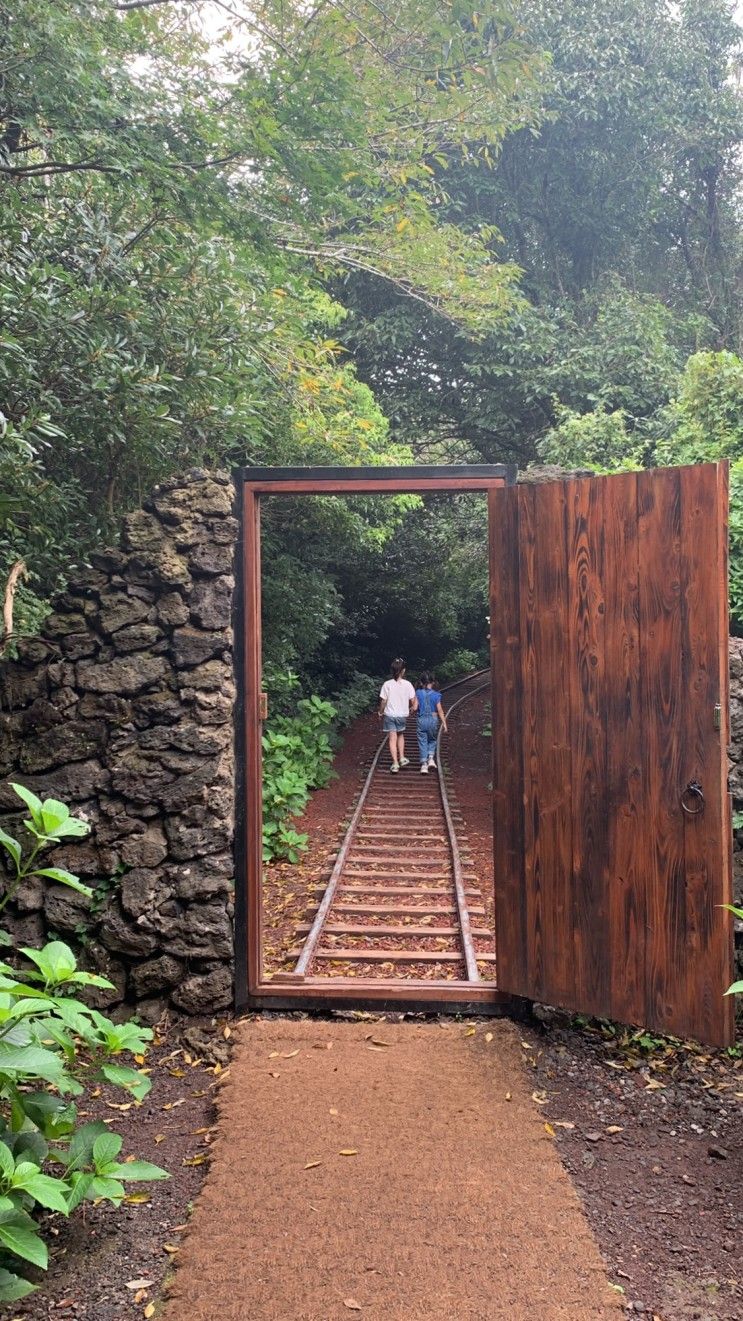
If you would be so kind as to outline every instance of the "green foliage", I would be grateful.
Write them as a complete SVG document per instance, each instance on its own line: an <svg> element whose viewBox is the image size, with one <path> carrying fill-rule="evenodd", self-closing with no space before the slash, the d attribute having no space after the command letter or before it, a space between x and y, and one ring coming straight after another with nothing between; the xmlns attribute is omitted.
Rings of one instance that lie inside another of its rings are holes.
<svg viewBox="0 0 743 1321"><path fill-rule="evenodd" d="M676 394L668 409L667 417L668 437L656 445L657 462L690 463L728 458L734 461L743 459L743 360L730 351L712 352L696 353L688 359Z"/></svg>
<svg viewBox="0 0 743 1321"><path fill-rule="evenodd" d="M483 654L463 648L450 652L445 660L436 666L436 678L439 683L446 683L462 677L470 672L483 667Z"/></svg>
<svg viewBox="0 0 743 1321"><path fill-rule="evenodd" d="M659 463L691 463L729 459L731 463L730 480L729 561L730 606L734 631L743 630L743 360L729 351L698 353L690 357L680 380L677 394L659 418L663 433L655 445L654 459Z"/></svg>
<svg viewBox="0 0 743 1321"><path fill-rule="evenodd" d="M89 833L90 826L82 819L73 817L66 805L53 799L41 800L21 784L10 785L29 811L29 817L22 823L34 842L30 853L24 858L22 843L0 828L0 847L6 855L5 882L0 904L0 913L15 896L25 880L30 877L44 877L91 897L93 892L75 876L64 869L38 865L37 858L42 850L69 838L81 838Z"/></svg>
<svg viewBox="0 0 743 1321"><path fill-rule="evenodd" d="M336 726L341 729L353 721L356 717L373 708L379 692L380 684L378 678L362 673L356 673L352 679L338 692L334 694L332 699L336 714Z"/></svg>
<svg viewBox="0 0 743 1321"><path fill-rule="evenodd" d="M568 469L591 469L597 472L616 471L625 468L636 468L641 465L642 447L628 432L626 416L622 410L609 412L602 408L590 413L578 414L558 403L556 407L556 424L538 445L539 454L542 459Z"/></svg>
<svg viewBox="0 0 743 1321"><path fill-rule="evenodd" d="M306 846L307 836L296 832L289 823L304 811L311 790L326 785L331 777L332 745L328 732L337 715L332 704L316 696L296 701L294 713L273 717L263 736L263 848L264 862L283 858L295 862Z"/></svg>
<svg viewBox="0 0 743 1321"><path fill-rule="evenodd" d="M9 961L0 962L0 1301L16 1301L35 1287L19 1273L18 1259L46 1270L48 1253L33 1212L41 1207L69 1215L84 1199L122 1202L125 1181L167 1178L166 1171L145 1162L117 1162L123 1140L102 1123L78 1124L76 1104L71 1100L102 1081L122 1088L139 1102L152 1088L147 1073L115 1061L123 1054L143 1055L152 1036L151 1030L130 1023L116 1024L74 997L78 987L112 988L108 979L79 969L73 951L61 941L48 942L42 949L26 947L14 951L8 933L0 933ZM11 869L0 910L15 896L26 879L40 876L90 895L77 877L63 869L38 865L38 854L65 839L83 838L90 828L63 803L51 798L42 801L22 785L12 786L30 814L23 823L30 840L30 850L25 856L22 842L0 830L0 843Z"/></svg>
<svg viewBox="0 0 743 1321"><path fill-rule="evenodd" d="M739 76L741 37L728 0L686 0L676 7L657 0L618 5L615 0L532 0L519 9L525 37L550 56L550 70L542 80L541 123L508 134L491 169L475 155L451 161L440 177L448 220L472 226L497 222L502 236L497 255L519 263L524 301L507 323L492 326L477 344L430 317L425 308L387 297L360 275L338 292L353 309L349 327L358 367L418 453L516 460L522 467L536 457L536 445L555 424L554 400L580 414L623 411L630 432L670 401L688 355L715 343L740 348L742 327L735 278L742 257L739 202L743 108Z"/></svg>
<svg viewBox="0 0 743 1321"><path fill-rule="evenodd" d="M330 274L353 271L474 331L507 316L516 302L516 266L493 256L490 230L452 224L440 212L441 191L432 162L496 148L510 128L534 121L540 60L523 41L516 21L498 4L486 4L475 20L439 0L406 0L393 17L371 0L361 0L352 17L336 1L312 9L282 0L238 4L202 25L202 5L55 4L42 0L0 0L3 64L0 91L0 488L4 494L0 568L25 557L31 577L19 594L18 625L32 628L59 576L113 529L118 512L139 503L152 483L190 464L368 462L401 453L388 441L386 420L334 337L345 313L321 286Z"/></svg>

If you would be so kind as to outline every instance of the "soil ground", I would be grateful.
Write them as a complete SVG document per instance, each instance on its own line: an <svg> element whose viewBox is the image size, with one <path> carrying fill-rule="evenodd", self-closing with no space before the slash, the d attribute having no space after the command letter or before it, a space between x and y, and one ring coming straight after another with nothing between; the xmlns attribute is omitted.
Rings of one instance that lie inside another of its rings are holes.
<svg viewBox="0 0 743 1321"><path fill-rule="evenodd" d="M558 1149L576 1187L612 1275L635 1314L670 1321L739 1321L743 1314L743 1271L739 1252L743 1238L743 1059L689 1044L657 1041L647 1035L596 1024L576 1029L562 1015L550 1014L542 1027L522 1030L522 1040L532 1048L523 1052L545 1120L553 1126Z"/></svg>
<svg viewBox="0 0 743 1321"><path fill-rule="evenodd" d="M516 1030L505 1022L477 1029L451 1023L386 1023L375 1030L366 1023L260 1020L241 1025L228 1081L220 1092L220 1123L209 1174L184 1240L164 1321L326 1321L356 1315L389 1321L597 1321L622 1313L607 1282L600 1254L537 1106L531 1101Z"/></svg>

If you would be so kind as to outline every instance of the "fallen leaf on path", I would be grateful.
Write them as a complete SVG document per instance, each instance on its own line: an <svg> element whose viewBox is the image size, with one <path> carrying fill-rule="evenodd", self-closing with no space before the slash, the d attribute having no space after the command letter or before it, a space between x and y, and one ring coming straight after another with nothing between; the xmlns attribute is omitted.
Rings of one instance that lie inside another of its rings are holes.
<svg viewBox="0 0 743 1321"><path fill-rule="evenodd" d="M135 1293L133 1299L134 1303L138 1305L146 1302L148 1295L148 1288L142 1288Z"/></svg>
<svg viewBox="0 0 743 1321"><path fill-rule="evenodd" d="M361 1305L355 1300L351 1298L343 1299L344 1306L350 1310L361 1311L362 1309Z"/></svg>
<svg viewBox="0 0 743 1321"><path fill-rule="evenodd" d="M169 1111L185 1103L186 1098L180 1098L172 1103L167 1103L161 1108L165 1111Z"/></svg>
<svg viewBox="0 0 743 1321"><path fill-rule="evenodd" d="M329 1113L332 1115L336 1116L340 1113L339 1112L336 1108L330 1108Z"/></svg>
<svg viewBox="0 0 743 1321"><path fill-rule="evenodd" d="M167 1135L165 1133L162 1133L155 1135L154 1140L156 1144L160 1144L161 1142L165 1140Z"/></svg>
<svg viewBox="0 0 743 1321"><path fill-rule="evenodd" d="M268 1058L271 1059L278 1058L279 1056L279 1052L277 1051L273 1051L269 1053Z"/></svg>
<svg viewBox="0 0 743 1321"><path fill-rule="evenodd" d="M385 1040L372 1037L371 1040L373 1045L380 1047L389 1047L393 1044Z"/></svg>
<svg viewBox="0 0 743 1321"><path fill-rule="evenodd" d="M485 1042L488 1043L492 1042L493 1038L493 1032L489 1032L485 1034Z"/></svg>
<svg viewBox="0 0 743 1321"><path fill-rule="evenodd" d="M550 1137L555 1137L555 1130L551 1124L545 1121L544 1128L545 1130Z"/></svg>
<svg viewBox="0 0 743 1321"><path fill-rule="evenodd" d="M617 1125L610 1125L605 1130L607 1134L616 1134L624 1131L624 1127Z"/></svg>
<svg viewBox="0 0 743 1321"><path fill-rule="evenodd" d="M279 1078L281 1076L279 1072L274 1071L270 1071L269 1076L270 1076L275 1079Z"/></svg>
<svg viewBox="0 0 743 1321"><path fill-rule="evenodd" d="M512 1094L508 1091L505 1095L505 1100L509 1102L510 1102L512 1098Z"/></svg>
<svg viewBox="0 0 743 1321"><path fill-rule="evenodd" d="M122 1112L127 1112L132 1106L133 1102L125 1103L114 1103L107 1101L105 1103L107 1107Z"/></svg>
<svg viewBox="0 0 743 1321"><path fill-rule="evenodd" d="M300 1051L298 1048L290 1052L282 1052L281 1055L282 1058L289 1059L299 1055Z"/></svg>
<svg viewBox="0 0 743 1321"><path fill-rule="evenodd" d="M575 1123L568 1121L553 1121L555 1127L559 1127L567 1130L571 1130L575 1129Z"/></svg>
<svg viewBox="0 0 743 1321"><path fill-rule="evenodd" d="M523 1041L521 1043L522 1048L526 1050L532 1050L533 1048L530 1043Z"/></svg>
<svg viewBox="0 0 743 1321"><path fill-rule="evenodd" d="M536 1104L543 1105L547 1103L547 1095L545 1091L533 1091L531 1098Z"/></svg>
<svg viewBox="0 0 743 1321"><path fill-rule="evenodd" d="M144 1309L143 1314L144 1318L149 1318L153 1316L155 1312L155 1304L151 1302Z"/></svg>
<svg viewBox="0 0 743 1321"><path fill-rule="evenodd" d="M142 1278L130 1281L126 1283L125 1287L130 1290L136 1291L143 1288L148 1288L152 1286L154 1282L152 1279Z"/></svg>
<svg viewBox="0 0 743 1321"><path fill-rule="evenodd" d="M656 1079L650 1079L647 1083L645 1090L653 1090L664 1089L666 1085L658 1080Z"/></svg>
<svg viewBox="0 0 743 1321"><path fill-rule="evenodd" d="M137 1192L126 1195L123 1200L125 1204L134 1205L146 1204L150 1202L150 1195L145 1192Z"/></svg>
<svg viewBox="0 0 743 1321"><path fill-rule="evenodd" d="M476 1030L474 1027L470 1027L465 1030L464 1035L468 1037L476 1034Z"/></svg>
<svg viewBox="0 0 743 1321"><path fill-rule="evenodd" d="M193 1157L183 1159L183 1166L199 1166L207 1160L207 1153L202 1153Z"/></svg>
<svg viewBox="0 0 743 1321"><path fill-rule="evenodd" d="M343 1149L338 1153L343 1156L354 1156L358 1154L358 1150L349 1148L350 1149Z"/></svg>
<svg viewBox="0 0 743 1321"><path fill-rule="evenodd" d="M319 1166L323 1163L321 1160L315 1160L305 1164L304 1169L307 1170L315 1168Z"/></svg>
<svg viewBox="0 0 743 1321"><path fill-rule="evenodd" d="M166 1242L163 1246L163 1251L171 1255L176 1254L179 1250L177 1245L174 1245Z"/></svg>

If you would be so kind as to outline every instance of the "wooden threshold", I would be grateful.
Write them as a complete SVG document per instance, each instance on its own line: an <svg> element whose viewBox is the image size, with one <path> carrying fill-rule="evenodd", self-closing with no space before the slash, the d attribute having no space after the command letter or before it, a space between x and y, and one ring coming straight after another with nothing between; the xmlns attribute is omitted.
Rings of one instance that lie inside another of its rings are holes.
<svg viewBox="0 0 743 1321"><path fill-rule="evenodd" d="M277 983L270 978L257 983L249 989L250 1006L257 1009L280 1010L307 1006L318 1011L327 1010L329 1004L340 1009L352 1010L372 1006L380 1010L439 1013L478 1013L527 1017L528 1002L498 989L495 982L483 980L473 984L459 979L435 980L384 978L311 976L295 982L288 976Z"/></svg>

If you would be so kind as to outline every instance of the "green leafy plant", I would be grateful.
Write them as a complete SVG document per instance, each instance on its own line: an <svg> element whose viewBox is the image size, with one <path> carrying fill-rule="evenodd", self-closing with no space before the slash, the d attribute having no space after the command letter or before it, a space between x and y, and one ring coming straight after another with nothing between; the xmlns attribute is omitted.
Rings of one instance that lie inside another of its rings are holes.
<svg viewBox="0 0 743 1321"><path fill-rule="evenodd" d="M0 1301L17 1301L35 1286L19 1272L19 1261L45 1270L49 1260L38 1217L40 1211L51 1210L68 1215L84 1200L105 1199L117 1206L123 1200L126 1182L167 1178L167 1171L147 1162L118 1160L123 1140L100 1121L78 1125L75 1097L83 1096L88 1088L104 1082L124 1089L137 1102L152 1088L148 1074L119 1061L124 1052L143 1056L153 1032L133 1023L116 1024L74 997L76 990L90 986L112 988L108 979L79 968L74 952L62 941L51 941L42 948L14 948L11 937L3 931L0 938L9 960L0 962ZM4 907L28 877L40 876L91 895L76 876L60 868L38 866L39 853L66 838L85 837L90 827L56 799L41 800L20 784L13 787L30 812L24 825L32 844L26 857L22 843L2 830L0 844L10 861L10 876L0 906Z"/></svg>
<svg viewBox="0 0 743 1321"><path fill-rule="evenodd" d="M377 698L380 685L378 679L370 675L362 673L357 673L352 680L336 693L333 698L333 704L336 710L337 724L341 728L350 723L358 716L373 707Z"/></svg>
<svg viewBox="0 0 743 1321"><path fill-rule="evenodd" d="M15 896L24 881L30 877L43 877L71 888L89 897L94 893L74 875L62 868L39 866L36 859L41 851L70 838L86 837L90 829L88 823L71 815L68 806L50 797L43 801L23 786L13 783L11 787L29 810L29 818L23 821L23 825L35 842L28 856L24 860L21 842L0 829L0 846L10 860L10 876L5 885L0 904L0 913Z"/></svg>
<svg viewBox="0 0 743 1321"><path fill-rule="evenodd" d="M296 832L289 823L304 810L312 789L325 786L332 776L331 766L333 751L329 730L336 716L336 709L332 704L316 696L297 701L294 715L282 715L275 717L263 737L263 850L264 862L282 858L294 862L306 846L308 836Z"/></svg>
<svg viewBox="0 0 743 1321"><path fill-rule="evenodd" d="M436 667L436 678L441 683L452 681L465 675L470 672L478 669L481 665L481 659L477 652L465 648L461 648L450 653L443 662Z"/></svg>

